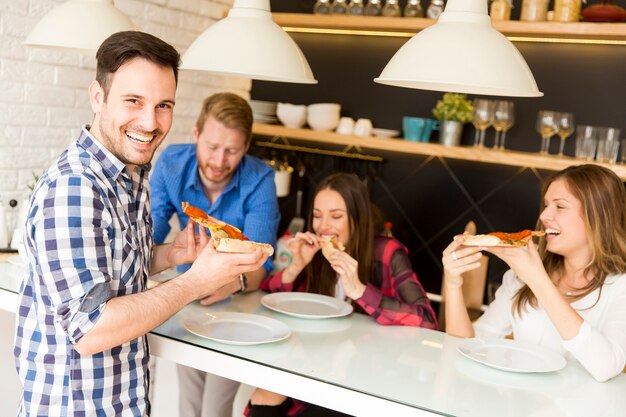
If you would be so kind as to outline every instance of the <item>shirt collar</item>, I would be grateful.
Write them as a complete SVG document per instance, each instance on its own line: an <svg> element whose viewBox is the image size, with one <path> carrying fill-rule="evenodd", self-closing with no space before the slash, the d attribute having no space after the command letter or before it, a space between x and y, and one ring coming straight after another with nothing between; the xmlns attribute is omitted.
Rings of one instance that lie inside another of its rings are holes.
<svg viewBox="0 0 626 417"><path fill-rule="evenodd" d="M119 175L124 173L126 165L121 161L90 133L91 126L86 124L82 127L80 135L78 139L78 144L94 156L94 157L101 165L105 174L116 180ZM137 167L136 170L140 172L144 170L149 173L152 164L148 163L147 165Z"/></svg>

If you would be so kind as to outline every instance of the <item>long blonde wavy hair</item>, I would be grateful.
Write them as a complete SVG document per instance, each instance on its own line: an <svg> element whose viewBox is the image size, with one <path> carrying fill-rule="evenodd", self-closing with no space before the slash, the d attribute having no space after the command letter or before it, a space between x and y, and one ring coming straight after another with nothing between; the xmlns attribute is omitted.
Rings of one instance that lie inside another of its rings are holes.
<svg viewBox="0 0 626 417"><path fill-rule="evenodd" d="M545 180L542 191L542 203L549 186L557 180L564 180L568 189L581 203L583 219L588 242L591 248L591 258L583 273L592 277L588 284L575 296L568 298L573 301L582 298L597 289L602 287L607 276L613 274L626 273L626 191L623 183L613 171L598 165L586 164L567 168L552 175ZM548 275L552 277L563 268L564 261L563 256L546 251L546 238L540 238L538 250ZM524 285L514 296L513 311L521 315L527 303L533 308L537 307L537 299L528 286ZM543 224L538 220L537 225L538 230L543 230Z"/></svg>

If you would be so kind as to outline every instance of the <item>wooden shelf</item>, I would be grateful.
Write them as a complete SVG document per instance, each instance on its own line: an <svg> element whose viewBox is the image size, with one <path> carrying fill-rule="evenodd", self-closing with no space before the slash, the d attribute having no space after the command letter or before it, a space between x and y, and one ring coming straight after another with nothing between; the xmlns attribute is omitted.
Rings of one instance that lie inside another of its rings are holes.
<svg viewBox="0 0 626 417"><path fill-rule="evenodd" d="M358 147L362 149L381 150L402 153L424 155L486 163L552 170L560 170L572 165L578 165L585 162L571 157L545 156L533 153L512 151L502 151L469 147L448 147L437 144L412 142L396 138L362 137L338 134L333 132L317 131L309 129L295 129L287 128L281 125L271 125L254 123L253 128L253 133L260 136L271 137L280 137L303 140L320 144ZM614 171L622 180L626 182L626 164L603 164L597 163Z"/></svg>
<svg viewBox="0 0 626 417"><path fill-rule="evenodd" d="M424 18L411 18L334 15L318 15L303 13L273 13L274 22L285 28L303 28L328 30L389 32L398 34L403 33L413 34L430 26L437 21ZM506 21L494 22L494 27L506 36L513 37L523 37L548 39L571 39L620 41L626 43L626 23L599 23L583 22L577 23Z"/></svg>

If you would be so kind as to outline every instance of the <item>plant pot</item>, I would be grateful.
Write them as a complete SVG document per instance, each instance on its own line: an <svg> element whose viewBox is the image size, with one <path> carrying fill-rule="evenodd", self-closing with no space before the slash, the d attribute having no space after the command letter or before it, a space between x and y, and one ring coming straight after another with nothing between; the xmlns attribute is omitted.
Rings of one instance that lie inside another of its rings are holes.
<svg viewBox="0 0 626 417"><path fill-rule="evenodd" d="M460 144L462 131L463 129L463 124L457 121L449 121L443 120L440 125L439 143L445 146L459 146Z"/></svg>

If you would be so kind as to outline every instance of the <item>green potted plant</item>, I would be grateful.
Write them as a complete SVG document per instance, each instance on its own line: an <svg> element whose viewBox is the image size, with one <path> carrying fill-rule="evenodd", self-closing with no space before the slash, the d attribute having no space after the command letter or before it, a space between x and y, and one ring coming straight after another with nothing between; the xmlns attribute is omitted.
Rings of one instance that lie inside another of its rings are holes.
<svg viewBox="0 0 626 417"><path fill-rule="evenodd" d="M464 124L472 121L473 115L473 109L472 102L468 100L466 94L452 93L445 93L440 101L438 101L433 109L433 114L440 122L440 133L439 137L440 143L446 146L455 146L459 145L463 127Z"/></svg>

